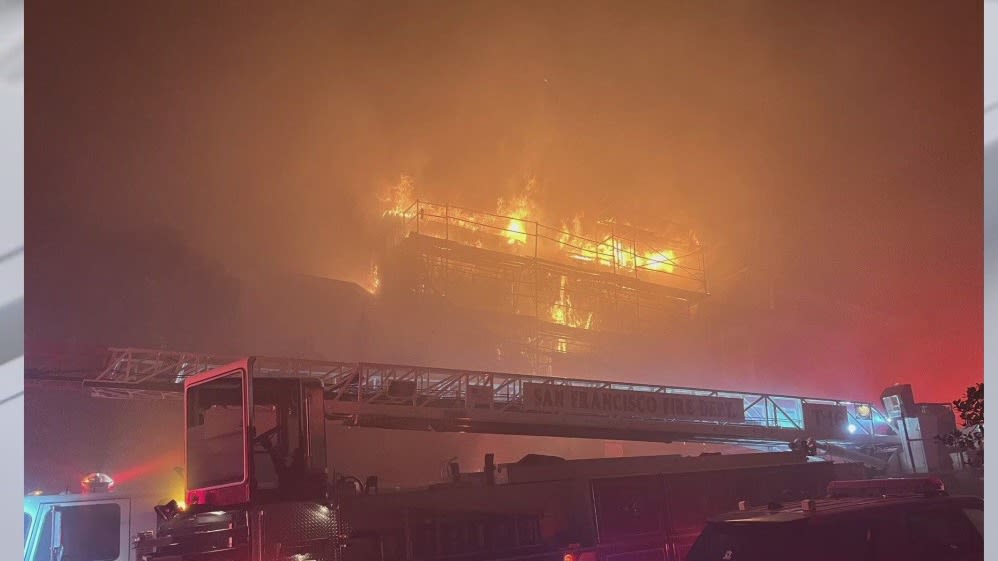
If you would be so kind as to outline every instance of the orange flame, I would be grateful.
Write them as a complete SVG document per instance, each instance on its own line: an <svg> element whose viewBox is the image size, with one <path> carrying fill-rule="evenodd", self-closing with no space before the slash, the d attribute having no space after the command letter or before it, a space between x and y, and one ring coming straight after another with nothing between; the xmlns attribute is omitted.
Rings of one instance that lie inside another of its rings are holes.
<svg viewBox="0 0 998 561"><path fill-rule="evenodd" d="M372 265L365 288L370 294L377 294L380 288L380 277L379 270L377 265Z"/></svg>
<svg viewBox="0 0 998 561"><path fill-rule="evenodd" d="M674 251L669 250L658 252L646 252L643 258L641 266L653 270L663 271L671 273L675 270L675 262L676 256Z"/></svg>
<svg viewBox="0 0 998 561"><path fill-rule="evenodd" d="M525 222L534 219L536 206L532 196L536 180L532 177L527 183L523 192L507 203L501 197L497 203L497 214L503 215L509 218L505 228L500 234L507 238L509 244L526 244L528 236Z"/></svg>
<svg viewBox="0 0 998 561"><path fill-rule="evenodd" d="M496 214L479 213L449 206L420 203L420 215L425 222L441 227L438 235L444 235L479 248L489 246L489 235L503 239L506 245L516 248L528 245L542 253L545 259L557 258L578 261L612 269L616 273L640 275L641 271L658 272L672 274L682 267L682 258L671 248L639 246L631 234L621 236L620 231L634 230L627 224L614 228L614 220L593 222L586 227L581 214L574 216L570 222L562 222L560 230L538 226L538 206L534 199L535 179L530 179L519 194L508 199L498 198ZM385 196L381 197L385 216L412 218L417 214L414 182L410 176L401 175L398 183L390 188ZM369 291L377 292L379 282L375 270L369 283ZM689 243L694 250L699 247L699 241L691 231ZM544 240L554 240L557 245L555 254L550 244L545 247ZM475 232L476 236L462 237L459 232ZM687 244L685 240L674 240L670 243ZM560 318L552 317L554 321L561 323Z"/></svg>
<svg viewBox="0 0 998 561"><path fill-rule="evenodd" d="M567 284L567 276L563 275L560 278L559 294L558 298L555 302L549 309L549 315L552 321L557 324L569 327L590 330L592 326L593 315L591 312L584 315L576 310L568 293Z"/></svg>
<svg viewBox="0 0 998 561"><path fill-rule="evenodd" d="M388 207L383 213L383 216L390 216L406 218L411 218L415 212L415 199L414 195L415 191L412 178L408 175L402 174L398 183L390 187L386 193L380 197L382 203Z"/></svg>
<svg viewBox="0 0 998 561"><path fill-rule="evenodd" d="M526 244L527 238L524 222L518 219L512 218L507 225L507 229L503 231L503 235L508 238L508 243L512 245L517 243L522 244Z"/></svg>

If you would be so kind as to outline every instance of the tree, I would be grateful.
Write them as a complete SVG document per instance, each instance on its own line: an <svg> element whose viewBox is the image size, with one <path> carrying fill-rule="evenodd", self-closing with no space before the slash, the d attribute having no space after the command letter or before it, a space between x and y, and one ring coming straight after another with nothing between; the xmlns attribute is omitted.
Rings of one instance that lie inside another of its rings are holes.
<svg viewBox="0 0 998 561"><path fill-rule="evenodd" d="M964 453L969 464L975 467L983 468L984 458L984 383L978 383L977 385L968 387L964 397L951 403L962 421L963 428L937 438L947 445Z"/></svg>

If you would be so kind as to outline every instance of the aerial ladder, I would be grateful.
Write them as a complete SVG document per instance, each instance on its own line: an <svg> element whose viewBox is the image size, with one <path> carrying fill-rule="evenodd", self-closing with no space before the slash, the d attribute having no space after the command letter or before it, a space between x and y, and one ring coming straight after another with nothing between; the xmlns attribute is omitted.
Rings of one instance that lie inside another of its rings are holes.
<svg viewBox="0 0 998 561"><path fill-rule="evenodd" d="M586 438L654 442L694 442L728 444L769 451L790 447L850 460L885 470L889 458L902 448L898 420L879 405L863 401L823 397L807 397L689 387L440 368L410 365L338 362L285 358L256 358L257 378L309 378L322 383L326 419L354 426L395 429ZM94 397L118 399L181 399L185 379L231 362L234 358L200 353L112 347L103 370L77 382Z"/></svg>

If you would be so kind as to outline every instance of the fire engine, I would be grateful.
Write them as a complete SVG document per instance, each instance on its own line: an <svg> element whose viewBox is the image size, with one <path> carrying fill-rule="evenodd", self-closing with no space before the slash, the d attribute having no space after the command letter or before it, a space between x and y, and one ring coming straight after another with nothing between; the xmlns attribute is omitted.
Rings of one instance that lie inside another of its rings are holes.
<svg viewBox="0 0 998 561"><path fill-rule="evenodd" d="M143 559L159 561L423 560L450 559L471 561L509 559L611 560L680 559L708 516L725 510L737 500L766 501L778 495L795 499L818 496L831 479L859 479L862 465L808 461L819 447L886 465L872 453L879 442L897 440L895 435L878 435L869 404L764 396L753 401L721 392L672 391L627 384L379 365L353 365L250 358L184 376L186 442L187 510L175 513L135 540ZM366 426L667 441L687 439L765 444L800 442L795 451L725 456L629 458L573 461L533 456L513 464L497 465L489 456L481 473L464 474L454 465L451 483L405 492L380 492L377 479L328 474L325 427L328 418ZM797 423L781 424L777 415L790 407L792 399L803 412ZM762 402L766 417L757 421L754 407ZM797 439L809 430L825 440ZM110 388L106 380L90 386Z"/></svg>
<svg viewBox="0 0 998 561"><path fill-rule="evenodd" d="M350 526L342 558L394 561L459 557L465 559L491 559L526 556L541 559L637 559L682 560L709 516L728 509L735 498L760 503L779 498L796 499L820 495L827 482L864 476L865 468L855 463L808 462L804 455L792 452L700 456L696 457L670 456L576 460L530 455L516 463L495 466L487 455L483 472L456 475L453 481L422 490L380 493L366 485L359 492L338 497L340 517Z"/></svg>

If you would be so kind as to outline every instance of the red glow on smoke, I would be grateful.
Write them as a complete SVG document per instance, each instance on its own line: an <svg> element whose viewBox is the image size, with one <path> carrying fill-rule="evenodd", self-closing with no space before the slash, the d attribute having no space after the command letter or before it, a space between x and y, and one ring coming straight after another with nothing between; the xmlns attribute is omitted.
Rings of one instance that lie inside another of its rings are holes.
<svg viewBox="0 0 998 561"><path fill-rule="evenodd" d="M179 464L180 459L175 451L171 453L165 454L118 471L111 474L117 486L136 481L143 477L159 472L170 469Z"/></svg>

